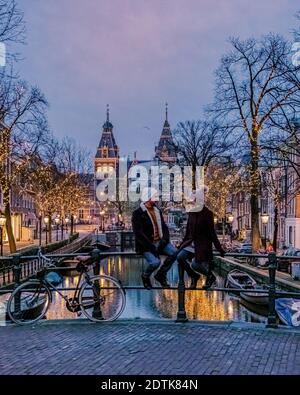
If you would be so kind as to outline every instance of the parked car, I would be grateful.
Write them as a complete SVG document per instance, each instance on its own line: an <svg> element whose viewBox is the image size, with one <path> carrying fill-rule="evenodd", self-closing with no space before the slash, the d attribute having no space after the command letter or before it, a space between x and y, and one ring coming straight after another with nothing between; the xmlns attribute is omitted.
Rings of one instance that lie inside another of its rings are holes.
<svg viewBox="0 0 300 395"><path fill-rule="evenodd" d="M243 243L238 249L238 251L239 253L250 254L252 253L252 244L250 243Z"/></svg>
<svg viewBox="0 0 300 395"><path fill-rule="evenodd" d="M297 260L286 259L282 259L278 258L277 263L277 270L289 273L290 275L291 273L291 264L292 260L294 262ZM299 257L299 262L300 260L300 249L297 249L293 247L288 247L282 254L282 256L292 256Z"/></svg>

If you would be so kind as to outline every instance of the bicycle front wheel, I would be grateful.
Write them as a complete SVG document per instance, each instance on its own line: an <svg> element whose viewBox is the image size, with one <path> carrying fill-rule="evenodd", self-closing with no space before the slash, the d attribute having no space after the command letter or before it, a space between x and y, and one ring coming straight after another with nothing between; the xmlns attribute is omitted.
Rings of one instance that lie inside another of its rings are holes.
<svg viewBox="0 0 300 395"><path fill-rule="evenodd" d="M44 317L49 307L51 299L51 293L49 289L42 283L38 281L27 281L15 289L12 293L8 301L7 306L7 313L9 318L15 323L21 325L25 325L32 324L36 322L43 317Z"/></svg>
<svg viewBox="0 0 300 395"><path fill-rule="evenodd" d="M89 282L84 282L80 289L79 298L79 304L84 315L90 320L95 322L106 321L114 321L121 315L125 307L126 302L125 293L118 280L112 277L104 275L99 275L91 278Z"/></svg>

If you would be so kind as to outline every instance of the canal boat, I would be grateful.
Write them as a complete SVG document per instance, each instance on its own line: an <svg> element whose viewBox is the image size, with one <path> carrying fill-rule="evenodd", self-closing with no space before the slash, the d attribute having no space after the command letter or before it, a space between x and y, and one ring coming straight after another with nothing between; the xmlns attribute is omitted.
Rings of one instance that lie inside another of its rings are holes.
<svg viewBox="0 0 300 395"><path fill-rule="evenodd" d="M247 292L247 290L254 290L261 291L265 288L260 287L257 283L248 273L235 269L228 273L226 282L226 286L229 288L241 289L245 289L246 292L241 292L240 297L250 303L253 303L259 305L267 305L269 302L269 296L268 292Z"/></svg>
<svg viewBox="0 0 300 395"><path fill-rule="evenodd" d="M269 296L268 292L244 292L240 294L240 297L249 302L258 305L267 306L269 302ZM260 290L264 290L263 288L257 287L254 289Z"/></svg>
<svg viewBox="0 0 300 395"><path fill-rule="evenodd" d="M245 289L252 289L256 287L257 285L256 281L251 277L248 273L240 271L236 269L234 269L228 273L226 281L226 285L228 288Z"/></svg>

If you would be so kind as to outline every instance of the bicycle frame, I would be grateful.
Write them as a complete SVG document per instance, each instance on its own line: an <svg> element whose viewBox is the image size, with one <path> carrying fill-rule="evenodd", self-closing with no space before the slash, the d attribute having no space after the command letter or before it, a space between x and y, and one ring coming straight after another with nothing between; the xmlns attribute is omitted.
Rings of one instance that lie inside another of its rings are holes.
<svg viewBox="0 0 300 395"><path fill-rule="evenodd" d="M90 277L88 273L86 272L80 272L79 279L73 294L72 299L74 299L78 298L80 288L82 284L82 278L83 276L88 283L90 281ZM63 295L63 291L61 291L56 287L48 281L47 281L44 276L42 280L39 281L44 284L50 289L51 293L51 303L52 301L52 292L56 292L67 302L69 298L65 295Z"/></svg>

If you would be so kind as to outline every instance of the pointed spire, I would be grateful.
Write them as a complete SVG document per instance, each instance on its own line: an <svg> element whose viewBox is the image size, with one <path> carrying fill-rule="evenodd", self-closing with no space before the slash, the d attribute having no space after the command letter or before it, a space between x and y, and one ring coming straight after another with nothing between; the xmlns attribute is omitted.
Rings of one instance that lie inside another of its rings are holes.
<svg viewBox="0 0 300 395"><path fill-rule="evenodd" d="M107 106L107 122L109 122L109 104L107 104L106 108Z"/></svg>
<svg viewBox="0 0 300 395"><path fill-rule="evenodd" d="M168 123L168 103L167 102L165 103L166 109L166 120Z"/></svg>
<svg viewBox="0 0 300 395"><path fill-rule="evenodd" d="M170 126L168 120L168 104L166 101L165 106L165 117L164 128L170 128Z"/></svg>
<svg viewBox="0 0 300 395"><path fill-rule="evenodd" d="M168 121L168 104L166 101L165 106L165 119L164 123L163 128L159 142L156 146L155 149L155 157L159 159L160 160L168 162L176 162L176 154L174 150L172 135L169 122Z"/></svg>

